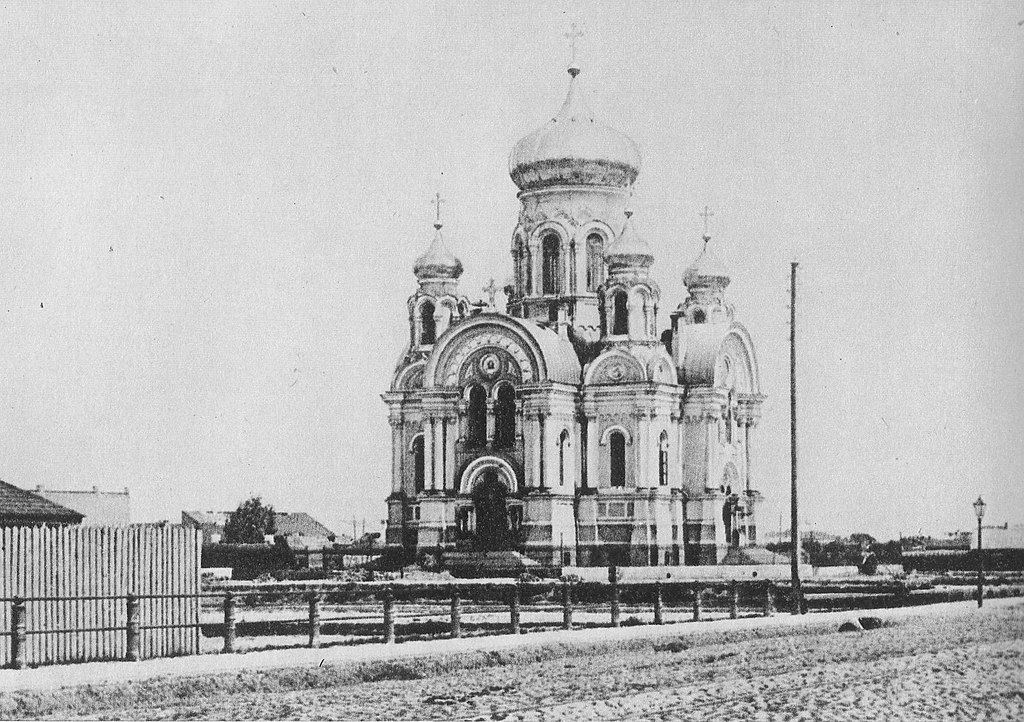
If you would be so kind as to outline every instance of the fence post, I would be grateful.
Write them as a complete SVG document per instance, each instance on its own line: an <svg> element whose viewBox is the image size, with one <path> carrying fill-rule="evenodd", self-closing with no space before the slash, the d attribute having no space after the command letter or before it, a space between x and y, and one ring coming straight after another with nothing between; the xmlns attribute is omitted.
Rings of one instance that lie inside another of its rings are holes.
<svg viewBox="0 0 1024 722"><path fill-rule="evenodd" d="M661 581L656 581L654 587L654 624L659 625L663 624L663 590Z"/></svg>
<svg viewBox="0 0 1024 722"><path fill-rule="evenodd" d="M384 627L383 634L385 644L391 644L395 643L395 627L394 604L394 597L391 585L385 587L382 594L383 610L383 623Z"/></svg>
<svg viewBox="0 0 1024 722"><path fill-rule="evenodd" d="M573 625L573 609L570 582L566 580L562 584L562 607L563 617L562 628L566 630L571 630Z"/></svg>
<svg viewBox="0 0 1024 722"><path fill-rule="evenodd" d="M739 615L739 587L737 582L734 579L730 584L730 619L737 619Z"/></svg>
<svg viewBox="0 0 1024 722"><path fill-rule="evenodd" d="M309 648L318 648L321 643L320 637L321 633L321 609L320 611L321 595L315 591L310 593L309 600Z"/></svg>
<svg viewBox="0 0 1024 722"><path fill-rule="evenodd" d="M764 617L768 617L772 616L773 603L772 582L766 582L764 589L763 614Z"/></svg>
<svg viewBox="0 0 1024 722"><path fill-rule="evenodd" d="M26 665L26 654L27 650L26 637L26 608L24 599L15 596L12 600L11 631L11 666L15 669L24 669Z"/></svg>
<svg viewBox="0 0 1024 722"><path fill-rule="evenodd" d="M512 590L510 602L510 621L512 634L520 634L521 630L520 621L521 587L521 582L517 581Z"/></svg>
<svg viewBox="0 0 1024 722"><path fill-rule="evenodd" d="M129 593L126 599L126 617L127 621L126 634L126 657L128 661L139 661L141 648L140 637L140 607L138 595Z"/></svg>
<svg viewBox="0 0 1024 722"><path fill-rule="evenodd" d="M461 598L459 586L455 585L452 590L451 607L451 621L450 630L452 638L458 638L462 636L461 625Z"/></svg>
<svg viewBox="0 0 1024 722"><path fill-rule="evenodd" d="M235 598L233 593L229 591L225 593L224 602L224 642L223 653L234 653L236 645L236 621Z"/></svg>
<svg viewBox="0 0 1024 722"><path fill-rule="evenodd" d="M693 621L701 621L702 616L703 596L704 589L694 586L693 613Z"/></svg>
<svg viewBox="0 0 1024 722"><path fill-rule="evenodd" d="M620 604L620 591L617 578L611 581L610 596L610 621L612 627L619 627L621 623Z"/></svg>

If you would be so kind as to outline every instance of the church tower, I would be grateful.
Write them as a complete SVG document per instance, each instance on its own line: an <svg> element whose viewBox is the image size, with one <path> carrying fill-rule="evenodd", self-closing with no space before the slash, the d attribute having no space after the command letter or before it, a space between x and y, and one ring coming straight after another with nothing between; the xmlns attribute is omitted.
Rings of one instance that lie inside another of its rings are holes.
<svg viewBox="0 0 1024 722"><path fill-rule="evenodd" d="M426 252L417 259L413 269L420 286L408 301L410 332L409 354L422 357L428 353L438 338L449 326L468 315L469 311L468 298L458 295L458 279L463 271L462 263L446 246L441 232L440 205L443 200L438 193L435 199L437 214L434 237Z"/></svg>
<svg viewBox="0 0 1024 722"><path fill-rule="evenodd" d="M551 120L519 141L510 155L509 168L511 177L520 190L521 209L512 240L514 282L510 290L508 309L513 316L530 319L555 327L571 326L579 336L594 342L600 333L599 299L606 272L605 253L614 241L640 168L640 152L634 140L598 121L586 104L580 84L580 69L574 58L568 70L570 78L568 94L560 110Z"/></svg>

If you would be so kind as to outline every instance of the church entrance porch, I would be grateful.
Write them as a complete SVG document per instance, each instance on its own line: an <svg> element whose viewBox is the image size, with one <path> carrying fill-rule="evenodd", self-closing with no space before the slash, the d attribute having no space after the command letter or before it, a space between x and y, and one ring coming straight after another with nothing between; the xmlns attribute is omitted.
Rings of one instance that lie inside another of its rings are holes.
<svg viewBox="0 0 1024 722"><path fill-rule="evenodd" d="M471 498L472 503L460 506L457 517L458 548L468 551L489 552L514 550L518 548L523 516L522 503L510 494L517 488L515 473L505 460L484 457L477 459L469 465L463 475L461 492Z"/></svg>
<svg viewBox="0 0 1024 722"><path fill-rule="evenodd" d="M481 481L474 487L473 498L476 523L474 538L476 548L481 551L495 551L512 549L511 527L507 505L507 488L497 479L497 474L492 468L483 473Z"/></svg>

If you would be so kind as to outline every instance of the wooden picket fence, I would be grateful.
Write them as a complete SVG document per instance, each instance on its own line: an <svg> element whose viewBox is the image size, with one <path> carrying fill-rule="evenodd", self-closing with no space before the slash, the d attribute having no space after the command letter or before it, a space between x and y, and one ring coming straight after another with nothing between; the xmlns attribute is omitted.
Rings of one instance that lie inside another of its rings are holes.
<svg viewBox="0 0 1024 722"><path fill-rule="evenodd" d="M0 529L0 665L14 667L136 657L143 658L199 653L199 614L201 534L197 529L166 525L136 525L127 527L16 527ZM129 645L129 626L135 633Z"/></svg>

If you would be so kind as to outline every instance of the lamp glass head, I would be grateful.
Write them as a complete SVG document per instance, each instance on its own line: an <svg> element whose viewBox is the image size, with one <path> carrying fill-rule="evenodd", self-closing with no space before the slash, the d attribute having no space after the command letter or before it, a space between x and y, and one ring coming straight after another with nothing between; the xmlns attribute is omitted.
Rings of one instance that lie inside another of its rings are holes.
<svg viewBox="0 0 1024 722"><path fill-rule="evenodd" d="M979 497L973 504L976 516L980 521L984 516L986 507L986 503L982 499L979 495Z"/></svg>

